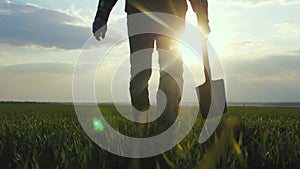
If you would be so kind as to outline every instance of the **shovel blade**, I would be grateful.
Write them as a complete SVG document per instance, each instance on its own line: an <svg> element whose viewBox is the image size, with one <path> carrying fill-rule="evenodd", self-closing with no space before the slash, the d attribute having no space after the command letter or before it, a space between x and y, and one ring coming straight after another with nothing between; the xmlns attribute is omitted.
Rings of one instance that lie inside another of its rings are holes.
<svg viewBox="0 0 300 169"><path fill-rule="evenodd" d="M196 88L196 92L198 97L200 112L203 119L206 119L208 115L209 110L211 105L211 99L212 95L211 88L211 83L207 81L201 85L197 87Z"/></svg>
<svg viewBox="0 0 300 169"><path fill-rule="evenodd" d="M224 114L227 110L227 106L226 102L225 93L224 81L221 79L222 80L211 81L211 88L210 92L205 91L208 90L206 85L204 84L196 88L199 98L199 103L201 107L202 104L202 108L200 107L200 110L203 118L206 119L199 137L198 143L203 143L210 138L213 133L216 129L221 119L223 112ZM210 102L209 105L211 106L204 105L208 103L206 102ZM210 97L208 94L206 93L210 93Z"/></svg>
<svg viewBox="0 0 300 169"><path fill-rule="evenodd" d="M217 115L221 115L227 111L227 107L225 93L225 88L223 79L219 79L221 80L211 81L207 81L203 84L197 87L196 88L200 109L200 113L201 113L203 119L219 116Z"/></svg>

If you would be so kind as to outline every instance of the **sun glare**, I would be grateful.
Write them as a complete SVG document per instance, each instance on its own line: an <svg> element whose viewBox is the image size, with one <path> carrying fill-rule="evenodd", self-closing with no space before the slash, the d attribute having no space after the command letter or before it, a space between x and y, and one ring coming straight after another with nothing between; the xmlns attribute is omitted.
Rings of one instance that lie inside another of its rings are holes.
<svg viewBox="0 0 300 169"><path fill-rule="evenodd" d="M229 41L230 40L225 37L229 34L224 31L223 26L217 25L215 24L218 23L224 23L222 22L215 21L219 19L219 17L212 17L211 15L210 20L212 21L208 24L210 24L211 32L209 36L208 35L208 39L211 44L219 57L223 57L224 55L225 47L228 45ZM189 10L187 12L186 16L186 20L187 24L190 24L196 27L197 27L197 18L195 14L192 10L191 6L189 6ZM189 56L187 55L183 58L189 62L193 62ZM187 49L182 45L181 45L182 52L184 55L187 51ZM199 44L201 44L201 40L199 38ZM214 19L214 22L211 20ZM187 32L184 33L187 34ZM201 45L198 46L201 47Z"/></svg>

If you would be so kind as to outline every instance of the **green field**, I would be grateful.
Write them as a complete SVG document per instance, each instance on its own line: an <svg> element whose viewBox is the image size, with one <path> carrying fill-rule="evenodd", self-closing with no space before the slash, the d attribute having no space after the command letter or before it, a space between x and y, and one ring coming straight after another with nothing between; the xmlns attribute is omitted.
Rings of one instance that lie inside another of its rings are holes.
<svg viewBox="0 0 300 169"><path fill-rule="evenodd" d="M155 157L143 159L133 159L117 156L105 151L100 148L88 138L81 127L74 111L73 105L63 104L44 104L22 103L16 104L0 103L0 168L102 168L109 169L120 168L124 169L145 168L176 168L185 169L202 168L206 169L215 168L283 168L299 168L300 164L300 109L294 108L266 108L244 107L230 107L224 116L216 132L208 141L203 144L198 144L197 142L203 120L199 117L191 132L174 148L163 154ZM134 125L120 118L116 113L114 108L110 106L102 106L103 114L112 124L112 126L120 131L130 135L139 134Z"/></svg>

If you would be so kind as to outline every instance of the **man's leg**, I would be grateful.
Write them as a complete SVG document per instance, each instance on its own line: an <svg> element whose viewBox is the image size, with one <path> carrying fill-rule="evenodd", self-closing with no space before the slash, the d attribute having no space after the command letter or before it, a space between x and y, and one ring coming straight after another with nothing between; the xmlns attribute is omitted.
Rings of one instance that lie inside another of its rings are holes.
<svg viewBox="0 0 300 169"><path fill-rule="evenodd" d="M145 111L149 109L150 105L148 95L148 80L150 79L151 73L151 67L152 55L154 44L154 35L152 34L139 34L141 35L137 35L129 37L130 47L130 54L131 72L130 89L131 101L134 108L140 111Z"/></svg>
<svg viewBox="0 0 300 169"><path fill-rule="evenodd" d="M179 109L179 105L181 98L183 83L183 77L182 79L183 72L182 61L180 49L178 42L167 36L157 35L156 40L159 55L160 73L160 77L159 88L165 95L167 100L166 102L166 107L165 107L162 115L158 118L158 123L162 124L166 124L168 126L175 122L178 114ZM165 103L163 100L164 98L158 92L157 99L158 108L163 107L161 104Z"/></svg>

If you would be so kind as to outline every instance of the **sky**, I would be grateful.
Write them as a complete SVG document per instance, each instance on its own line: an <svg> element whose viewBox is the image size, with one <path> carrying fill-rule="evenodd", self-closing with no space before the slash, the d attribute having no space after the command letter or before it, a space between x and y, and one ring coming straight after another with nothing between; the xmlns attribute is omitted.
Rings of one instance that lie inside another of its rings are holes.
<svg viewBox="0 0 300 169"><path fill-rule="evenodd" d="M92 38L91 27L98 2L97 0L87 2L78 0L0 0L0 101L52 101L56 102L65 101L72 102L72 82L74 67L79 56L88 53L89 49L94 47L99 51L105 47ZM300 81L299 77L300 73L300 0L209 0L209 16L211 31L209 39L217 54L222 65L224 74L221 75L225 79L227 100L231 102L300 102ZM125 39L110 52L111 57L106 59L96 80L98 91L102 101L109 101L108 92L103 88L107 87L106 79L116 75L110 70L128 56L128 43ZM119 1L114 8L108 22L113 22L125 16L124 7L124 1ZM127 91L123 85L128 85L128 76L122 76L122 81L117 82L115 92ZM107 39L112 40L117 36L113 30L120 29L126 30L126 25L109 28ZM190 7L186 18L189 23L195 24L195 17ZM193 62L189 56L183 56L187 62Z"/></svg>

